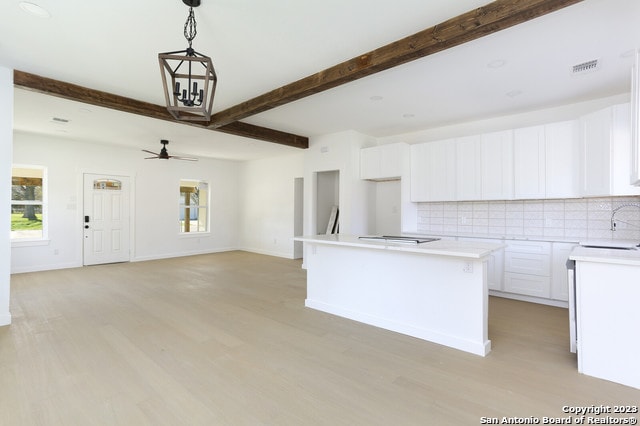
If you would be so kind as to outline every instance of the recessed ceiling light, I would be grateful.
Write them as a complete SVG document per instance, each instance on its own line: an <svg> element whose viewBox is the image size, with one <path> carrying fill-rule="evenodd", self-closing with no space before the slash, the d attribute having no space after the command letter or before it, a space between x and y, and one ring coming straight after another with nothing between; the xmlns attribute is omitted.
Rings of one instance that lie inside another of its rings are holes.
<svg viewBox="0 0 640 426"><path fill-rule="evenodd" d="M380 101L384 98L383 97L378 95L373 95L375 96L371 96L370 99L372 101Z"/></svg>
<svg viewBox="0 0 640 426"><path fill-rule="evenodd" d="M22 10L32 15L42 18L50 18L51 14L47 10L40 6L34 3L22 1L18 4Z"/></svg>
<svg viewBox="0 0 640 426"><path fill-rule="evenodd" d="M506 65L506 61L502 59L496 59L494 60L493 60L487 64L488 67L493 69L500 68Z"/></svg>

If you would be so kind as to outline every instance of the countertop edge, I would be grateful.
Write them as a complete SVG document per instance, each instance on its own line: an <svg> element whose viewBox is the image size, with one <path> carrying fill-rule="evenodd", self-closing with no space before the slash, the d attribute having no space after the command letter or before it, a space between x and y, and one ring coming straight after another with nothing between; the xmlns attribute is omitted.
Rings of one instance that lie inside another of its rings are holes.
<svg viewBox="0 0 640 426"><path fill-rule="evenodd" d="M570 260L586 262L621 265L640 266L640 251L636 250L626 250L602 248L577 247L572 250L569 256Z"/></svg>
<svg viewBox="0 0 640 426"><path fill-rule="evenodd" d="M388 242L364 241L360 240L355 236L340 234L330 234L328 235L321 235L294 237L294 241L299 241L307 243L353 247L411 253L429 255L434 255L475 259L481 259L504 247L504 244L492 243L475 243L464 241L441 240L419 244L394 243Z"/></svg>

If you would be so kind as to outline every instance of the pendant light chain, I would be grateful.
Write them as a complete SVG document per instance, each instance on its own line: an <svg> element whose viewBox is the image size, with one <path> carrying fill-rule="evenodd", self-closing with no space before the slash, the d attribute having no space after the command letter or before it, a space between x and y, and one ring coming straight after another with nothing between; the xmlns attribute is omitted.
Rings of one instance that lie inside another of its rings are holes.
<svg viewBox="0 0 640 426"><path fill-rule="evenodd" d="M189 49L193 48L192 47L192 42L195 38L197 34L196 22L194 14L193 7L190 7L189 14L184 26L184 36L189 44Z"/></svg>

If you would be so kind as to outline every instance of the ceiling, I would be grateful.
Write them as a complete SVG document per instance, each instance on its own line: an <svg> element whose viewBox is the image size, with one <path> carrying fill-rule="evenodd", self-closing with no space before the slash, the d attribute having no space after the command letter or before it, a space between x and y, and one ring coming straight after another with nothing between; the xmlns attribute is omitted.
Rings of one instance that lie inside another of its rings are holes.
<svg viewBox="0 0 640 426"><path fill-rule="evenodd" d="M380 137L539 109L629 92L633 49L640 47L640 2L636 0L586 0L567 8L465 44L308 97L242 120L248 123L310 137L351 129L375 137ZM212 58L219 77L213 112L217 112L489 3L485 0L348 0L303 1L297 0L204 0L195 11L198 33L192 46ZM21 0L3 0L0 4L0 65L15 69L159 105L164 104L157 53L187 48L182 29L189 10L181 0L154 0L91 2L84 0L28 0L45 8L51 17L43 18L27 13L20 6ZM169 139L171 154L247 160L296 152L300 149L109 110L19 89L15 94L14 125L16 130L39 132L91 142L117 144L137 149L158 149L160 139ZM571 75L571 66L598 58L599 69L582 75Z"/></svg>

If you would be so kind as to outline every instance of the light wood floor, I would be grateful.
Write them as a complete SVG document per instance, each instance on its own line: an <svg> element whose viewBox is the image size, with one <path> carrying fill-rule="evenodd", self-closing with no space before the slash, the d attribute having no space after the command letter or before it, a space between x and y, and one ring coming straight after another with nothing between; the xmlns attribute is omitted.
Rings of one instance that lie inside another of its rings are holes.
<svg viewBox="0 0 640 426"><path fill-rule="evenodd" d="M566 417L561 408L566 405L639 404L640 390L578 374L575 356L569 353L567 310L491 297L489 330L493 351L484 358L305 308L305 272L298 261L241 252L231 252L174 259L12 275L11 292L12 326L0 328L0 425L478 425L481 417L528 416Z"/></svg>

